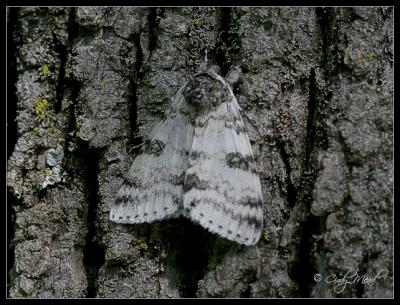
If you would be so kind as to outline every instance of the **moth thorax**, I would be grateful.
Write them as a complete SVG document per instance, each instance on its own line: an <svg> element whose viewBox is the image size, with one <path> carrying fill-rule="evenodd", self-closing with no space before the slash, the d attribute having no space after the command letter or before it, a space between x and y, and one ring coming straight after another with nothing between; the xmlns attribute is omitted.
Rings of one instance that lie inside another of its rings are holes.
<svg viewBox="0 0 400 305"><path fill-rule="evenodd" d="M225 95L224 93L225 89L222 83L216 80L204 75L194 78L188 85L187 90L185 90L184 94L187 99L188 103L193 105L200 110L206 108L204 109L209 109L217 106L222 102Z"/></svg>

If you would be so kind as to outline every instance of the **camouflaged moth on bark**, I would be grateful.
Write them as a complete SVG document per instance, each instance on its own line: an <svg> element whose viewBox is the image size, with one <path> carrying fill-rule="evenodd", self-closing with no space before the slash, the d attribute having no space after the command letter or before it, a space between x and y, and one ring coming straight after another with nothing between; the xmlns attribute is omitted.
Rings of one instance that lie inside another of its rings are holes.
<svg viewBox="0 0 400 305"><path fill-rule="evenodd" d="M115 199L115 203L110 212L110 220L119 223L144 223L182 215L199 224L210 231L223 237L241 244L252 245L256 244L260 238L263 220L262 197L261 183L257 173L251 146L240 113L240 108L228 83L216 73L209 70L197 74L179 90L172 99L171 109L167 112L166 117L151 133L150 140L143 148L142 152L134 161Z"/></svg>

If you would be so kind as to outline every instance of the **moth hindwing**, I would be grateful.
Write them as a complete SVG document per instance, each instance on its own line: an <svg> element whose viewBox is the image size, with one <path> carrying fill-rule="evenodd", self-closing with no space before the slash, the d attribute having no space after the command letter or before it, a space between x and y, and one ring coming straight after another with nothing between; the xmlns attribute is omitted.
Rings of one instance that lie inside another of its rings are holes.
<svg viewBox="0 0 400 305"><path fill-rule="evenodd" d="M150 145L135 159L124 183L118 193L110 215L111 220L122 223L138 223L151 221L181 214L198 223L210 231L230 240L247 245L255 245L260 238L263 220L261 183L257 173L251 146L240 113L239 106L231 89L224 79L214 72L207 71L198 74L181 88L173 98L172 110L167 115L166 119L155 128L150 137Z"/></svg>

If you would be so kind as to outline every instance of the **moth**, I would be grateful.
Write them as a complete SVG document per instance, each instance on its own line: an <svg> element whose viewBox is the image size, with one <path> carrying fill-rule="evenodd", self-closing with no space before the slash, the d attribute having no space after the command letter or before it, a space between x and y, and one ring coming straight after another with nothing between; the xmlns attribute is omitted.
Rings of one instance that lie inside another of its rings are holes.
<svg viewBox="0 0 400 305"><path fill-rule="evenodd" d="M152 132L147 143L142 147L142 151L134 161L116 197L115 202L110 212L110 220L117 223L146 223L173 217L184 216L226 239L245 245L254 245L259 241L263 222L263 201L261 185L248 136L245 130L238 103L228 83L218 74L209 69L194 75L172 98L171 106L164 119Z"/></svg>

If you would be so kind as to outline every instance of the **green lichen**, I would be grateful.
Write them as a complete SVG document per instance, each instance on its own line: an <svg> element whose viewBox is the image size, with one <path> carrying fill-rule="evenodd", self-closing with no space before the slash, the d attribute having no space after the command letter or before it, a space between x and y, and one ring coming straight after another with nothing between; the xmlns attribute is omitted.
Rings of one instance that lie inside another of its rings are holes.
<svg viewBox="0 0 400 305"><path fill-rule="evenodd" d="M371 51L369 54L368 52L367 58L370 62L371 61L374 59L374 55Z"/></svg>
<svg viewBox="0 0 400 305"><path fill-rule="evenodd" d="M82 125L82 122L80 118L79 117L76 121L76 129L79 130Z"/></svg>
<svg viewBox="0 0 400 305"><path fill-rule="evenodd" d="M149 72L145 80L143 80L143 85L150 88L154 88L155 87L154 82L155 84L155 73L153 72Z"/></svg>
<svg viewBox="0 0 400 305"><path fill-rule="evenodd" d="M71 141L69 141L67 145L67 147L68 151L73 152L76 150L76 145L73 140Z"/></svg>
<svg viewBox="0 0 400 305"><path fill-rule="evenodd" d="M42 66L42 71L45 75L46 74L49 72L49 68L47 64L46 64Z"/></svg>
<svg viewBox="0 0 400 305"><path fill-rule="evenodd" d="M262 89L260 87L256 87L254 90L255 94L256 97L260 99L261 98L263 97Z"/></svg>
<svg viewBox="0 0 400 305"><path fill-rule="evenodd" d="M139 249L146 251L148 251L148 246L146 242L141 239L139 239L136 241L136 245L140 248Z"/></svg>
<svg viewBox="0 0 400 305"><path fill-rule="evenodd" d="M62 111L65 111L66 110L73 104L72 101L68 100L64 101L63 100L62 107Z"/></svg>
<svg viewBox="0 0 400 305"><path fill-rule="evenodd" d="M263 30L263 26L259 26L255 29L256 33L261 33Z"/></svg>
<svg viewBox="0 0 400 305"><path fill-rule="evenodd" d="M295 71L298 71L299 67L298 63L294 58L290 57L288 58L290 67Z"/></svg>
<svg viewBox="0 0 400 305"><path fill-rule="evenodd" d="M81 118L78 117L76 120L75 129L71 135L77 137L75 138L80 138L80 129L82 125L82 121Z"/></svg>
<svg viewBox="0 0 400 305"><path fill-rule="evenodd" d="M254 75L258 72L258 68L256 67L250 67L249 69L249 73L253 75Z"/></svg>
<svg viewBox="0 0 400 305"><path fill-rule="evenodd" d="M269 239L269 234L268 230L264 228L262 231L262 236L264 240L268 241Z"/></svg>
<svg viewBox="0 0 400 305"><path fill-rule="evenodd" d="M102 80L99 84L100 89L101 88L104 88L105 86L105 84Z"/></svg>
<svg viewBox="0 0 400 305"><path fill-rule="evenodd" d="M34 108L35 112L39 117L43 121L46 115L46 108L48 104L48 100L46 99L38 99L34 104Z"/></svg>
<svg viewBox="0 0 400 305"><path fill-rule="evenodd" d="M146 80L143 81L144 86L149 87L151 87L152 83L151 80L146 79Z"/></svg>
<svg viewBox="0 0 400 305"><path fill-rule="evenodd" d="M139 265L140 264L136 261L133 261L135 262L130 262L132 263L128 264L128 272L130 273L134 273L134 271Z"/></svg>
<svg viewBox="0 0 400 305"><path fill-rule="evenodd" d="M202 24L202 22L203 22L201 18L194 18L194 20L193 18L191 22L192 24L192 25L196 26Z"/></svg>

